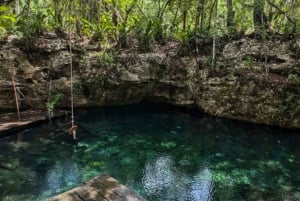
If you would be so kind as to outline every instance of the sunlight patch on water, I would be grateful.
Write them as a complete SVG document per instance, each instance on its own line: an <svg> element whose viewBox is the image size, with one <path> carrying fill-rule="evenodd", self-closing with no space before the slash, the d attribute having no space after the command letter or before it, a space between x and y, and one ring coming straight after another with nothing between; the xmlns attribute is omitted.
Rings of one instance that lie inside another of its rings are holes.
<svg viewBox="0 0 300 201"><path fill-rule="evenodd" d="M212 174L209 168L205 167L204 169L200 170L200 172L198 174L193 177L191 189L191 197L192 197L194 201L211 201L213 198L213 193L214 185L212 177Z"/></svg>
<svg viewBox="0 0 300 201"><path fill-rule="evenodd" d="M64 160L62 160L55 163L47 172L45 176L44 182L41 190L44 192L48 192L50 196L52 193L57 193L62 191L62 189L67 189L74 186L79 183L81 182L82 174L81 169L77 163L72 160L68 159Z"/></svg>
<svg viewBox="0 0 300 201"><path fill-rule="evenodd" d="M145 167L144 174L143 183L147 192L152 193L161 191L161 190L170 188L174 183L175 179L175 174L173 170L173 160L168 156L162 156L157 158L154 162L148 162Z"/></svg>
<svg viewBox="0 0 300 201"><path fill-rule="evenodd" d="M143 184L145 189L148 194L159 196L164 196L166 200L178 200L201 201L209 201L213 200L213 192L214 188L213 179L212 173L208 167L201 167L199 171L193 176L189 176L177 169L175 165L174 161L171 156L161 156L146 164L144 169Z"/></svg>

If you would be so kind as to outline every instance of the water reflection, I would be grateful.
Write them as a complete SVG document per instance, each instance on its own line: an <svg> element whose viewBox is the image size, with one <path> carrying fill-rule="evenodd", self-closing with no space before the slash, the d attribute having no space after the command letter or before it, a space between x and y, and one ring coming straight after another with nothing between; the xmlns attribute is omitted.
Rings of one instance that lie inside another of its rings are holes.
<svg viewBox="0 0 300 201"><path fill-rule="evenodd" d="M144 169L143 184L147 194L151 197L156 197L158 194L161 198L163 196L165 201L170 200L175 200L182 201L186 200L193 201L211 201L213 193L214 185L211 170L207 167L200 167L199 171L194 175L188 175L183 172L176 169L174 161L171 156L159 156L155 160L147 162Z"/></svg>
<svg viewBox="0 0 300 201"><path fill-rule="evenodd" d="M145 188L147 192L152 193L157 192L163 189L167 189L168 188L174 183L175 175L174 171L172 170L173 166L171 157L167 156L162 156L157 158L154 162L148 162L145 166L145 173L143 181Z"/></svg>
<svg viewBox="0 0 300 201"><path fill-rule="evenodd" d="M192 183L190 194L191 192L191 197L196 201L208 201L212 200L212 195L214 186L212 178L212 174L209 168L207 167L205 167L205 168L199 171L198 174L193 177L193 185Z"/></svg>
<svg viewBox="0 0 300 201"><path fill-rule="evenodd" d="M42 187L41 191L44 192L49 195L62 191L63 189L67 189L81 182L82 174L80 170L81 169L79 165L74 161L70 159L66 159L57 162L51 167L50 167L45 176L45 180Z"/></svg>

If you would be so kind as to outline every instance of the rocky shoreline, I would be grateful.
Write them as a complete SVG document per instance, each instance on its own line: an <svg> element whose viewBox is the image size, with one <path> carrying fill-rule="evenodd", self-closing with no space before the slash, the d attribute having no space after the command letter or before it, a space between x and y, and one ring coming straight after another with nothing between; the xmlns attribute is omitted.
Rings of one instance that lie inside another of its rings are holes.
<svg viewBox="0 0 300 201"><path fill-rule="evenodd" d="M104 51L99 44L93 44L83 41L74 41L72 58L74 71L75 106L90 106L113 105L137 103L144 101L161 102L181 106L196 108L203 112L216 116L290 128L300 128L300 65L298 52L300 48L300 39L293 39L284 41L274 40L263 41L253 38L246 37L230 41L220 45L217 54L216 68L212 71L210 66L211 60L209 43L200 43L198 55L180 55L180 44L168 42L166 46L157 46L153 52L145 53L129 50ZM28 41L8 40L0 43L0 101L1 109L10 109L15 108L15 102L11 79L11 72L15 77L17 85L24 95L21 102L21 108L40 109L45 107L46 102L57 94L63 94L63 98L56 107L68 107L70 98L70 55L68 49L68 41L52 33L43 35Z"/></svg>

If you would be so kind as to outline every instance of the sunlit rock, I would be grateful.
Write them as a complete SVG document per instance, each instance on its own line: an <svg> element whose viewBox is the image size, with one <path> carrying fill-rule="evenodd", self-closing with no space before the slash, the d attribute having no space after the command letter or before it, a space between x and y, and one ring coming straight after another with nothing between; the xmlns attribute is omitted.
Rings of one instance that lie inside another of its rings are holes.
<svg viewBox="0 0 300 201"><path fill-rule="evenodd" d="M181 56L168 52L155 52L143 53L126 51L113 53L102 51L85 39L73 42L75 47L72 56L75 94L74 101L75 106L119 105L137 103L143 101L162 102L181 106L197 108L201 111L217 116L253 122L286 127L300 128L300 108L296 103L300 102L298 94L298 76L300 67L297 61L299 45L299 39L288 41L271 40L264 43L257 39L245 37L241 39L226 42L223 49L219 50L218 60L215 71L211 71L211 64L209 55L198 55L197 64L192 56ZM70 101L70 63L71 59L68 49L68 40L55 33L45 33L27 42L29 49L25 49L24 44L16 39L2 43L0 47L0 65L1 69L0 78L0 104L3 109L15 108L14 97L11 88L11 76L9 72L13 69L16 74L18 85L26 98L21 103L21 108L45 108L45 103L48 99L49 91L65 94L59 107L69 107ZM176 49L176 45L171 46Z"/></svg>

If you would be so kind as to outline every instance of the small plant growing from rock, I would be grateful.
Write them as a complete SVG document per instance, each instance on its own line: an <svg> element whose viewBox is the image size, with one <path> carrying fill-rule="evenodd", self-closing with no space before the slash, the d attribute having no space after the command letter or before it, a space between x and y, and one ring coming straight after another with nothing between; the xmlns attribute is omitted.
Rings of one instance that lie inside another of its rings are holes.
<svg viewBox="0 0 300 201"><path fill-rule="evenodd" d="M113 54L109 52L105 52L101 54L100 55L100 64L106 66L111 66L114 62L115 61L114 58Z"/></svg>
<svg viewBox="0 0 300 201"><path fill-rule="evenodd" d="M300 85L300 76L296 74L291 73L291 74L288 75L288 79L293 82L294 82L299 85Z"/></svg>
<svg viewBox="0 0 300 201"><path fill-rule="evenodd" d="M53 112L56 105L63 97L63 94L61 93L57 93L49 99L46 104L46 108L48 112L48 116L50 119L53 115Z"/></svg>
<svg viewBox="0 0 300 201"><path fill-rule="evenodd" d="M73 86L73 87L75 94L79 95L83 93L84 87L82 81L78 81L74 83Z"/></svg>
<svg viewBox="0 0 300 201"><path fill-rule="evenodd" d="M248 57L247 55L244 61L244 65L245 64L247 68L252 69L253 68L253 64L254 58L252 56L248 55Z"/></svg>
<svg viewBox="0 0 300 201"><path fill-rule="evenodd" d="M289 44L289 51L290 49L291 56L297 60L299 60L300 58L300 46L296 43L298 42L293 42Z"/></svg>

